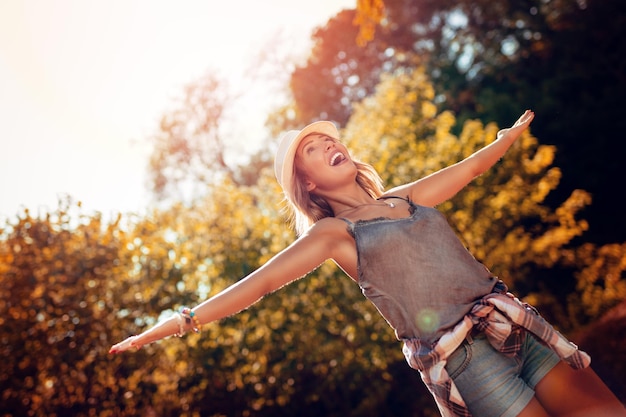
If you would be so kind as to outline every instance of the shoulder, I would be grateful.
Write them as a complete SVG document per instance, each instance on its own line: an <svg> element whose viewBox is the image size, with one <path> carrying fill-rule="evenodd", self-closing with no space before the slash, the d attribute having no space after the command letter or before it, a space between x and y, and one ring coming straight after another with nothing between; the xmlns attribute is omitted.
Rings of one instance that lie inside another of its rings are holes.
<svg viewBox="0 0 626 417"><path fill-rule="evenodd" d="M334 217L326 217L314 223L303 235L326 235L335 236L347 232L347 224L344 220Z"/></svg>
<svg viewBox="0 0 626 417"><path fill-rule="evenodd" d="M348 230L348 223L341 219L333 217L327 217L316 222L298 238L302 240L320 243L329 248L336 248L342 241L353 238Z"/></svg>
<svg viewBox="0 0 626 417"><path fill-rule="evenodd" d="M301 253L306 254L307 258L314 258L320 260L332 258L334 259L351 237L347 229L347 223L340 219L330 217L319 220L306 230L288 249L298 249L297 253Z"/></svg>
<svg viewBox="0 0 626 417"><path fill-rule="evenodd" d="M349 223L339 218L329 217L317 221L307 232L308 236L312 237L315 242L324 248L325 253L329 255L327 258L331 258L341 269L353 279L356 280L357 274L357 255L354 238L349 229ZM313 244L313 248L319 245Z"/></svg>

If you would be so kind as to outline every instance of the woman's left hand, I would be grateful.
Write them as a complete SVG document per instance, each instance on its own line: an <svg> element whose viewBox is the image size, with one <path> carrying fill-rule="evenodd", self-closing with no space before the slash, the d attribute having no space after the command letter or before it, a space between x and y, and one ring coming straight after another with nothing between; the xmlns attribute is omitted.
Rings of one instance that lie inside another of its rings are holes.
<svg viewBox="0 0 626 417"><path fill-rule="evenodd" d="M509 128L502 129L498 132L497 137L499 139L504 136L510 134L514 134L516 137L520 135L523 130L527 129L530 124L534 118L534 113L530 110L526 110L513 125Z"/></svg>

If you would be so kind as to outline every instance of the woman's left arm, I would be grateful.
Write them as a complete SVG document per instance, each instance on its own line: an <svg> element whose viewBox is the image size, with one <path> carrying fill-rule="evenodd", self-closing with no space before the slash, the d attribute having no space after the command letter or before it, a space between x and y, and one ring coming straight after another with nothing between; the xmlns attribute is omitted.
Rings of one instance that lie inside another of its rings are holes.
<svg viewBox="0 0 626 417"><path fill-rule="evenodd" d="M408 196L418 204L431 207L448 200L475 178L483 173L495 164L530 124L534 117L534 113L528 109L510 128L503 129L498 132L496 140L456 164L449 166L416 181L393 189L385 194L390 195Z"/></svg>

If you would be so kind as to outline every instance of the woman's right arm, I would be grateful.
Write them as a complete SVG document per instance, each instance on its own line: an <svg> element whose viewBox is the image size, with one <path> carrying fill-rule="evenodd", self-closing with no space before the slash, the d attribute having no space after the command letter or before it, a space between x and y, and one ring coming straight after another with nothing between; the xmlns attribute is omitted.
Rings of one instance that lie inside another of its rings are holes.
<svg viewBox="0 0 626 417"><path fill-rule="evenodd" d="M249 307L266 295L303 276L312 271L325 261L333 257L334 248L337 241L336 234L338 229L335 223L336 219L325 219L316 223L307 232L261 267L241 280L200 304L192 310L202 325L232 315ZM157 324L153 327L138 335L130 337L111 348L110 353L118 353L131 348L139 348L144 345L178 333L179 329L178 317L174 316ZM189 331L192 326L188 323L183 330Z"/></svg>
<svg viewBox="0 0 626 417"><path fill-rule="evenodd" d="M336 240L333 236L333 229L328 222L320 221L288 247L279 253L258 269L243 279L224 290L208 300L197 306L194 310L202 323L208 323L234 314L250 306L264 296L275 291L293 281L304 276L332 257L334 243Z"/></svg>

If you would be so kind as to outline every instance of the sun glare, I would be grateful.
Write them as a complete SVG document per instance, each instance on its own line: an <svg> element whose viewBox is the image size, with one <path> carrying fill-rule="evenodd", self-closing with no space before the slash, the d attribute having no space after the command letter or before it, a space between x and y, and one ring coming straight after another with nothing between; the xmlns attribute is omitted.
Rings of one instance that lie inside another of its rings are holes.
<svg viewBox="0 0 626 417"><path fill-rule="evenodd" d="M146 164L150 149L145 139L157 128L159 120L185 86L212 69L229 78L235 88L246 85L241 79L252 61L272 37L280 33L305 47L314 27L323 24L341 9L355 7L355 1L327 0L302 4L286 0L215 2L126 1L90 2L60 0L53 2L1 2L0 10L0 117L4 130L2 139L3 159L0 174L3 197L0 203L0 216L14 216L24 207L32 209L55 210L59 196L68 195L82 203L86 211L116 212L141 211L148 203L145 181ZM243 109L238 116L239 136L248 136L250 131L262 129L267 107L256 100L260 108L254 109L253 100L242 100Z"/></svg>

